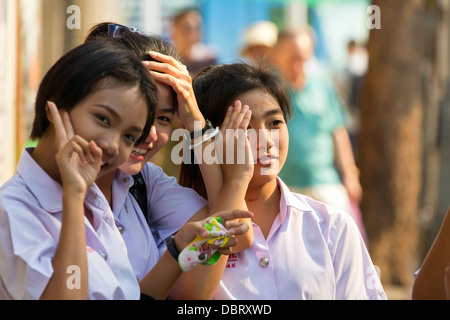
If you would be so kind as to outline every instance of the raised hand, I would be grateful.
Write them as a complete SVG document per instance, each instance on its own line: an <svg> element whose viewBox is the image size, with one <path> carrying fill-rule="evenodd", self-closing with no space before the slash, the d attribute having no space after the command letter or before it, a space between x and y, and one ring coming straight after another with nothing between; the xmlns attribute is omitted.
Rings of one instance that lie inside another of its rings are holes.
<svg viewBox="0 0 450 320"><path fill-rule="evenodd" d="M219 158L223 160L222 169L225 180L235 178L249 182L253 175L254 161L249 141L247 135L247 130L251 117L251 112L248 106L242 106L241 102L237 100L234 105L234 107L230 106L228 109L221 127L221 134L216 141L217 145L216 149L219 154Z"/></svg>
<svg viewBox="0 0 450 320"><path fill-rule="evenodd" d="M151 57L158 61L147 61L143 62L150 70L155 80L168 85L172 87L177 94L178 106L177 114L180 121L186 129L190 132L194 131L194 121L202 121L201 129L204 126L205 122L204 118L198 107L194 92L192 86L192 79L186 67L181 63L172 57L156 52L150 52Z"/></svg>
<svg viewBox="0 0 450 320"><path fill-rule="evenodd" d="M102 156L102 150L98 147L94 141L88 142L80 136L75 135L68 113L64 111L62 120L58 109L54 103L49 101L48 106L50 114L55 130L55 134L56 144L58 151L56 155L56 161L60 172L61 180L64 189L81 194L86 193L89 188L94 182L100 169Z"/></svg>

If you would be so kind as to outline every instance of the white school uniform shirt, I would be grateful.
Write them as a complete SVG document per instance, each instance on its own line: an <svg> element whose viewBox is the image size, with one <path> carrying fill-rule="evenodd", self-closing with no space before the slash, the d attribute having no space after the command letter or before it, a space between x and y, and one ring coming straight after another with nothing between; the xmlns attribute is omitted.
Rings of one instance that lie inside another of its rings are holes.
<svg viewBox="0 0 450 320"><path fill-rule="evenodd" d="M266 240L257 224L253 223L254 233L253 245L247 250L230 256L221 281L214 299L262 300L266 299L275 300L308 299L322 300L371 299L387 299L379 279L357 227L350 215L335 208L316 201L308 197L293 192L277 177L278 185L281 191L280 213L277 215Z"/></svg>
<svg viewBox="0 0 450 320"><path fill-rule="evenodd" d="M0 190L0 299L39 299L53 273L52 263L58 244L61 227L62 209L62 186L47 175L31 156L32 148L24 149L17 168L17 172ZM94 228L85 217L88 266L88 299L139 299L140 294L139 286L127 256L125 244L115 224L112 212L107 201L95 183L86 194L85 206L93 212ZM68 278L76 273L72 270L68 270Z"/></svg>
<svg viewBox="0 0 450 320"><path fill-rule="evenodd" d="M152 163L147 163L141 172L146 184L148 212L149 216L148 222L135 198L129 193L129 189L134 183L133 177L118 170L113 183L113 209L115 222L126 244L129 258L137 279L141 280L156 264L166 249L165 240L176 232L198 211L207 205L207 201L190 188L183 187L178 184L176 178L167 176L160 167Z"/></svg>

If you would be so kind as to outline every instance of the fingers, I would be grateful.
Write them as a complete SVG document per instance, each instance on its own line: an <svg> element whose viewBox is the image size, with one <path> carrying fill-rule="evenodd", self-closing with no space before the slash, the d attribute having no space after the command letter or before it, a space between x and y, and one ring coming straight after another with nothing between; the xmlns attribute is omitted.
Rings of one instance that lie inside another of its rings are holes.
<svg viewBox="0 0 450 320"><path fill-rule="evenodd" d="M86 140L79 136L76 135L71 139L60 149L61 153L65 155L70 160L75 153L78 157L78 158L81 163L94 165L99 170L102 158L102 151L100 147L98 147L94 141L87 142Z"/></svg>
<svg viewBox="0 0 450 320"><path fill-rule="evenodd" d="M240 123L239 127L244 130L246 131L249 126L252 114L252 111L249 109L247 109Z"/></svg>
<svg viewBox="0 0 450 320"><path fill-rule="evenodd" d="M183 73L184 73L184 69L180 68L178 68L175 66L171 64L167 63L152 61L145 61L142 63L147 66L150 71L156 71L156 74L160 73L165 74L177 75Z"/></svg>
<svg viewBox="0 0 450 320"><path fill-rule="evenodd" d="M196 221L194 222L189 222L182 226L182 227L175 235L175 242L177 247L180 251L184 248L198 235L203 238L209 237L210 232L203 227L204 222Z"/></svg>
<svg viewBox="0 0 450 320"><path fill-rule="evenodd" d="M233 111L231 115L230 114L230 118L227 129L235 129L235 127L234 127L239 114L241 112L242 108L241 102L238 100L237 100L234 105Z"/></svg>
<svg viewBox="0 0 450 320"><path fill-rule="evenodd" d="M63 113L63 117L62 119L60 113L55 103L48 101L47 104L51 117L51 121L53 124L55 129L57 144L60 149L71 139L75 136L74 130L68 113L64 111Z"/></svg>
<svg viewBox="0 0 450 320"><path fill-rule="evenodd" d="M91 144L84 139L79 136L75 136L69 141L68 145L69 143L71 150L68 150L77 154L78 154L80 160L84 163L94 163L95 159L99 159L93 155ZM101 150L100 153L101 155Z"/></svg>
<svg viewBox="0 0 450 320"><path fill-rule="evenodd" d="M66 112L64 112L63 117L63 121L66 133L67 140L68 139L70 139L74 137L75 135L74 131L70 118L69 114Z"/></svg>
<svg viewBox="0 0 450 320"><path fill-rule="evenodd" d="M237 210L232 210L222 211L216 214L213 215L219 217L220 217L227 221L243 218L251 218L253 217L253 213L250 212L245 210L235 209Z"/></svg>
<svg viewBox="0 0 450 320"><path fill-rule="evenodd" d="M151 56L157 61L143 61L143 64L147 66L150 71L155 71L151 73L155 76L159 74L166 74L171 75L177 78L181 78L182 75L187 79L192 80L189 73L187 69L183 64L172 57L161 54L162 53L151 52Z"/></svg>
<svg viewBox="0 0 450 320"><path fill-rule="evenodd" d="M234 129L238 129L240 128L246 130L247 128L247 126L244 128L241 127L241 124L245 116L249 113L251 114L251 112L248 105L244 105L241 109L241 111L237 115L234 120L233 127Z"/></svg>
<svg viewBox="0 0 450 320"><path fill-rule="evenodd" d="M149 53L151 57L157 61L171 65L180 70L186 70L187 72L187 67L180 62L178 61L174 58L170 56L159 53L154 51L150 51Z"/></svg>
<svg viewBox="0 0 450 320"><path fill-rule="evenodd" d="M50 112L51 120L55 129L56 139L56 143L58 147L58 149L60 149L66 144L68 140L65 128L57 107L53 102L49 101L47 103L48 108Z"/></svg>
<svg viewBox="0 0 450 320"><path fill-rule="evenodd" d="M166 63L151 61L144 61L144 63L150 71L155 81L163 83L173 88L177 95L187 95L190 90L192 86L192 80L186 68L180 66L176 66ZM173 63L177 63L175 60Z"/></svg>
<svg viewBox="0 0 450 320"><path fill-rule="evenodd" d="M241 101L237 100L234 105L234 107L229 107L225 116L225 118L222 124L222 130L231 129L240 129L247 130L251 117L251 111L248 105L242 106Z"/></svg>
<svg viewBox="0 0 450 320"><path fill-rule="evenodd" d="M227 227L228 230L230 235L240 235L245 233L249 230L249 226L247 223L241 222L229 222L226 227Z"/></svg>
<svg viewBox="0 0 450 320"><path fill-rule="evenodd" d="M230 237L227 243L222 247L216 247L218 253L225 255L228 255L232 253L232 248L238 244L238 240L236 238L232 237Z"/></svg>
<svg viewBox="0 0 450 320"><path fill-rule="evenodd" d="M224 132L224 131L228 126L231 116L231 115L233 111L233 107L232 106L228 107L224 120L222 123L221 127L221 131Z"/></svg>
<svg viewBox="0 0 450 320"><path fill-rule="evenodd" d="M89 148L92 158L93 163L100 165L102 160L102 150L94 141L90 141L89 144Z"/></svg>
<svg viewBox="0 0 450 320"><path fill-rule="evenodd" d="M198 235L202 237L202 238L206 238L209 237L210 233L210 231L206 229L201 225L196 223L193 223L190 227L190 233L191 231L194 235Z"/></svg>

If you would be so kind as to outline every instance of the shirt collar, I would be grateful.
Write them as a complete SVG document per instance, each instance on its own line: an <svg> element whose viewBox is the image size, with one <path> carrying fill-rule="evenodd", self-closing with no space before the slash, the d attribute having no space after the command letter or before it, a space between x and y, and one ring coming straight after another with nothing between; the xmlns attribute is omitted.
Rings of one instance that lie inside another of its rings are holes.
<svg viewBox="0 0 450 320"><path fill-rule="evenodd" d="M36 162L32 157L31 154L35 148L25 148L22 153L17 169L18 174L22 177L27 186L37 199L43 209L50 213L61 212L62 210L62 185L51 178ZM109 204L96 184L93 184L86 194L85 203L90 207L96 208L104 212L109 208Z"/></svg>
<svg viewBox="0 0 450 320"><path fill-rule="evenodd" d="M32 157L31 154L35 148L25 148L22 152L17 168L17 172L23 179L27 186L37 199L43 209L51 213L54 212L58 212L62 211L62 186L48 175L36 162Z"/></svg>
<svg viewBox="0 0 450 320"><path fill-rule="evenodd" d="M281 191L280 206L280 211L281 217L283 220L289 207L293 207L301 211L314 211L308 204L303 197L290 191L287 185L277 176L277 182L279 186Z"/></svg>
<svg viewBox="0 0 450 320"><path fill-rule="evenodd" d="M113 181L112 189L113 197L113 203L112 207L115 218L118 216L125 203L129 190L134 184L134 180L132 176L127 174L120 170L118 170Z"/></svg>

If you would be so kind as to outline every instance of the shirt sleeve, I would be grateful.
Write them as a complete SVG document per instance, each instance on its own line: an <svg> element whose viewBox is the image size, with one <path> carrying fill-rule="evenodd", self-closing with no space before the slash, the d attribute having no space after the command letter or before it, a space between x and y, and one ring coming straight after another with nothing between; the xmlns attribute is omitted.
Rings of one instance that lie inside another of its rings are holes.
<svg viewBox="0 0 450 320"><path fill-rule="evenodd" d="M40 221L31 212L36 209L32 204L23 202L18 195L10 196L2 194L0 200L0 294L1 298L23 300L32 300L39 299L46 287L49 280L53 273L52 260L56 250L57 242L45 229Z"/></svg>
<svg viewBox="0 0 450 320"><path fill-rule="evenodd" d="M344 213L338 213L331 225L329 236L329 249L332 256L336 282L336 300L352 300L359 299L382 300L387 299L378 275L365 246L364 242L358 230L356 225L350 216Z"/></svg>
<svg viewBox="0 0 450 320"><path fill-rule="evenodd" d="M152 163L147 163L142 172L146 183L149 203L148 204L149 223L155 236L156 234L159 239L155 239L158 246L166 239L177 231L198 211L207 205L207 201L199 195L192 189L184 187L178 184L176 179L165 174L161 168Z"/></svg>

